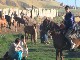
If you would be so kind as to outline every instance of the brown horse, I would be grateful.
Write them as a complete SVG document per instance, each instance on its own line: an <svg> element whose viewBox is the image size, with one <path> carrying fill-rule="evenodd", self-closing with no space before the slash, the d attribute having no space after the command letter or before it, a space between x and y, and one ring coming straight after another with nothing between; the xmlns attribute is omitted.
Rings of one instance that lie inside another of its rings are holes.
<svg viewBox="0 0 80 60"><path fill-rule="evenodd" d="M62 51L65 50L71 49L70 48L71 46L67 39L65 37L61 30L60 26L59 26L55 23L54 22L50 22L50 29L52 37L54 41L53 41L55 49L56 49L56 60L63 60L63 55ZM72 38L72 43L73 41L76 45L76 48L80 46L80 39L76 38Z"/></svg>
<svg viewBox="0 0 80 60"><path fill-rule="evenodd" d="M7 23L6 19L2 16L0 19L0 25L1 31L4 26L5 29L5 33L6 31Z"/></svg>
<svg viewBox="0 0 80 60"><path fill-rule="evenodd" d="M25 36L25 38L26 36L28 41L28 36L30 33L31 37L31 43L33 39L35 44L37 41L37 28L35 23L34 25L28 26L30 25L25 26L24 30Z"/></svg>

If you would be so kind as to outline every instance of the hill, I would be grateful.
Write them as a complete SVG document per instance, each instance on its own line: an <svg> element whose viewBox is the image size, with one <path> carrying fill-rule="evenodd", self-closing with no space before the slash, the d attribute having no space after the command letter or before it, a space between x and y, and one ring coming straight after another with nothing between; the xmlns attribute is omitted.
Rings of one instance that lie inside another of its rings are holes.
<svg viewBox="0 0 80 60"><path fill-rule="evenodd" d="M0 0L0 6L1 8L10 7L14 7L25 8L33 6L32 5L37 8L47 8L60 7L60 3L54 0L43 0L45 1L41 0Z"/></svg>

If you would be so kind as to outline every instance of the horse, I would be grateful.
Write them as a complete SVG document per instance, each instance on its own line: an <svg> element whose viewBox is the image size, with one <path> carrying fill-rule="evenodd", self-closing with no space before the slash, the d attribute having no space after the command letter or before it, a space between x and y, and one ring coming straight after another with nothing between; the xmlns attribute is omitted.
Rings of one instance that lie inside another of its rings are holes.
<svg viewBox="0 0 80 60"><path fill-rule="evenodd" d="M22 18L16 16L15 18L14 16L15 21L17 21L19 28L20 26L20 24L24 24L25 27L25 20Z"/></svg>
<svg viewBox="0 0 80 60"><path fill-rule="evenodd" d="M6 19L2 16L0 19L0 26L2 31L2 28L5 28L5 33L6 31L7 23Z"/></svg>
<svg viewBox="0 0 80 60"><path fill-rule="evenodd" d="M8 23L8 28L11 29L11 17L9 15L5 15L5 18Z"/></svg>
<svg viewBox="0 0 80 60"><path fill-rule="evenodd" d="M28 36L30 33L31 37L31 43L33 39L35 44L36 44L37 40L37 29L36 24L32 24L34 25L28 25L24 27L25 38L27 35L27 39L28 41Z"/></svg>
<svg viewBox="0 0 80 60"><path fill-rule="evenodd" d="M6 27L7 22L6 21L6 20L3 15L1 10L0 13L0 26L2 31L2 27Z"/></svg>
<svg viewBox="0 0 80 60"><path fill-rule="evenodd" d="M50 24L49 29L51 32L52 37L55 49L56 49L56 60L61 60L59 59L63 60L63 52L62 54L63 50L69 50L71 46L70 42L68 41L62 32L62 30L60 26L59 26L55 23L51 21ZM80 44L80 38L73 38L71 39L73 43L74 42L76 44L76 48L79 48Z"/></svg>

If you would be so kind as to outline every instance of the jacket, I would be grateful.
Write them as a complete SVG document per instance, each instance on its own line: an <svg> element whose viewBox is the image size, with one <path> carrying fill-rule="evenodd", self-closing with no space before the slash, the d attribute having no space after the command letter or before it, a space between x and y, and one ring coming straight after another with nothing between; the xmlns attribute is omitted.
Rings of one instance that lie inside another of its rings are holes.
<svg viewBox="0 0 80 60"><path fill-rule="evenodd" d="M69 13L66 13L64 21L65 28L68 29L74 29L75 18L73 14L71 12L67 12Z"/></svg>

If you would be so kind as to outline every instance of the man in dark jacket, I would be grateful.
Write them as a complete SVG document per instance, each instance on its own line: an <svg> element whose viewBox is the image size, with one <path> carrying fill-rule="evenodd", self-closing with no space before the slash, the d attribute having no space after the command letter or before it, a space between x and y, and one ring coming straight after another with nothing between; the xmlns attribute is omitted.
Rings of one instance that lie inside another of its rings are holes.
<svg viewBox="0 0 80 60"><path fill-rule="evenodd" d="M40 35L41 43L44 43L45 39L44 36L43 27L43 23L41 23L40 28Z"/></svg>
<svg viewBox="0 0 80 60"><path fill-rule="evenodd" d="M66 6L65 8L66 14L64 19L64 23L66 32L65 36L69 41L71 44L71 49L74 49L76 44L72 42L71 38L70 40L70 35L74 28L74 22L75 24L74 16L70 11L69 6Z"/></svg>

